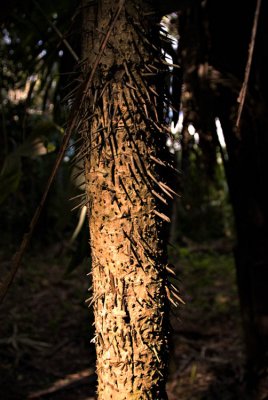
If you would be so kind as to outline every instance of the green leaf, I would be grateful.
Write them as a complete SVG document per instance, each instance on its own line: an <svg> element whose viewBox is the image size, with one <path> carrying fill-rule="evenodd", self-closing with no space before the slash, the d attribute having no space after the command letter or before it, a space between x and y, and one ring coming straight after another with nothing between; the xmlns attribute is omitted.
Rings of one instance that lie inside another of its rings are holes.
<svg viewBox="0 0 268 400"><path fill-rule="evenodd" d="M21 176L21 157L35 157L45 155L54 151L56 147L54 143L49 142L41 137L33 137L26 140L23 144L19 145L13 153L8 155L5 160L0 174L0 205L4 202L9 195L17 191L20 182Z"/></svg>
<svg viewBox="0 0 268 400"><path fill-rule="evenodd" d="M24 142L24 143L17 147L17 148L15 152L18 156L30 157L34 157L38 156L45 155L55 150L56 146L52 143L50 142L45 144L45 140L40 137L36 137L34 138L30 138Z"/></svg>
<svg viewBox="0 0 268 400"><path fill-rule="evenodd" d="M55 151L56 149L56 147L54 143L50 142L46 144L47 152L50 153Z"/></svg>

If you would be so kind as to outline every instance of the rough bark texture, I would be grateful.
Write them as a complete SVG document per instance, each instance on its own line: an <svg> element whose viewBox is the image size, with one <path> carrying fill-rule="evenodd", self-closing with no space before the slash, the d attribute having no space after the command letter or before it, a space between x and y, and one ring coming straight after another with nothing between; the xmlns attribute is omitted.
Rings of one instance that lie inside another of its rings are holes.
<svg viewBox="0 0 268 400"><path fill-rule="evenodd" d="M169 201L173 196L173 192L162 178L164 168L171 168L160 158L165 147L165 136L158 107L162 97L163 83L156 82L167 69L161 64L159 47L150 44L152 32L148 29L154 22L149 5L145 4L140 9L138 2L120 3L122 8L106 47L88 98L88 103L83 127L85 140L80 156L85 156L86 185L92 256L93 298L95 319L98 385L98 398L103 400L114 399L152 399L157 400L166 399L165 384L167 369L168 331L168 318L167 295L171 293L167 279L166 258L166 225L169 219L165 214ZM93 9L89 4L84 18L85 32L84 54L87 59L86 70L90 70L103 38L113 22L119 5L103 0ZM173 286L174 296L179 298ZM94 17L94 32L92 29ZM151 19L146 21L149 14Z"/></svg>

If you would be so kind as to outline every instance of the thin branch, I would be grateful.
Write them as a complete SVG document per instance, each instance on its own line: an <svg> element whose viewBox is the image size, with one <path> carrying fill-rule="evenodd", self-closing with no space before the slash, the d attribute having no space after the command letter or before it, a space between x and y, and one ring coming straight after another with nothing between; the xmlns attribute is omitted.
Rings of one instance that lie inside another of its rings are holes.
<svg viewBox="0 0 268 400"><path fill-rule="evenodd" d="M246 66L244 80L238 99L239 106L237 118L236 123L236 128L239 128L242 113L244 105L247 90L249 78L251 67L256 37L257 30L260 11L261 4L261 0L257 0L256 8L254 18L251 39L249 47L247 64Z"/></svg>
<svg viewBox="0 0 268 400"><path fill-rule="evenodd" d="M46 396L49 394L53 395L57 392L69 389L79 385L85 384L85 382L88 386L91 382L95 380L95 376L94 371L93 369L87 369L80 372L72 374L70 374L58 380L49 387L43 390L37 391L29 394L28 400L29 399L40 399L40 397Z"/></svg>
<svg viewBox="0 0 268 400"><path fill-rule="evenodd" d="M22 258L25 252L28 247L46 200L49 191L63 158L72 133L79 121L80 113L82 109L91 84L110 36L124 4L124 0L120 0L117 11L101 44L99 52L97 56L90 74L84 85L81 85L80 89L73 104L70 115L68 126L64 134L61 146L52 171L48 181L39 205L36 210L29 226L29 231L25 233L19 248L15 254L11 262L11 269L5 279L0 286L0 304L3 301L21 263Z"/></svg>
<svg viewBox="0 0 268 400"><path fill-rule="evenodd" d="M50 20L46 14L37 2L38 1L33 0L34 5L37 7L48 23L52 28L55 32L60 38L75 60L77 62L79 61L79 57L78 56L73 49L69 43L64 37L63 35L59 30L54 23L50 21Z"/></svg>

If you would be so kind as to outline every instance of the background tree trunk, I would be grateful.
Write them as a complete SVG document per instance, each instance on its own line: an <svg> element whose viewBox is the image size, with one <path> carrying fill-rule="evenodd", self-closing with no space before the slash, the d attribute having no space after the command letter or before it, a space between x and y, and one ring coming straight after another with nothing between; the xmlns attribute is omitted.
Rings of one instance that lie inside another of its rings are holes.
<svg viewBox="0 0 268 400"><path fill-rule="evenodd" d="M268 344L268 308L267 285L268 278L267 235L267 191L264 183L267 179L267 172L266 157L264 153L267 146L267 140L263 134L267 129L260 129L257 122L248 116L244 116L239 137L233 128L233 124L230 120L231 110L235 100L231 95L223 91L219 99L220 104L219 113L225 135L228 153L228 160L226 164L226 174L235 217L237 236L237 244L235 248L235 256L237 272L237 279L246 347L248 368L252 386L256 386L255 380L258 379L259 373L267 364ZM246 109L244 115L248 113Z"/></svg>
<svg viewBox="0 0 268 400"><path fill-rule="evenodd" d="M211 139L211 148L214 152L217 139L215 129L215 117L219 117L223 128L228 156L224 161L231 202L234 211L237 239L235 254L238 287L245 340L247 361L249 376L252 381L252 387L257 386L259 377L267 369L268 361L268 293L267 289L268 269L267 247L268 243L267 181L268 177L267 152L267 104L268 82L267 77L268 59L265 45L268 33L266 21L268 10L267 2L262 2L254 53L246 99L239 131L235 128L238 106L237 99L243 82L256 4L255 0L234 3L230 0L217 2L210 0L202 8L198 2L186 13L182 13L182 22L180 27L181 39L182 66L186 72L184 76L184 86L188 84L193 95L191 100L194 105L187 105L186 111L193 111L198 115L190 116L200 136L200 147L205 144L203 132ZM200 64L208 59L211 74L203 77L209 91L202 84ZM237 21L240 21L240 30L237 29ZM204 15L200 19L201 8ZM228 21L228 30L226 30L226 21ZM211 161L211 152L208 152Z"/></svg>
<svg viewBox="0 0 268 400"><path fill-rule="evenodd" d="M237 245L235 249L235 255L237 271L237 279L247 354L249 376L253 387L259 386L257 382L265 370L267 380L268 350L268 293L267 289L268 273L268 259L267 252L268 240L267 181L268 177L267 148L268 142L266 133L268 127L267 112L267 90L268 84L267 75L268 59L265 45L268 33L266 21L267 17L268 7L266 2L262 2L251 71L247 94L239 131L235 130L234 123L238 106L237 101L238 93L226 88L221 88L217 101L218 106L217 113L222 123L228 154L228 160L226 164L226 173L235 217L237 236ZM228 6L225 1L220 7L214 8L215 4L211 3L209 8L210 14L213 56L217 67L229 71L242 82L245 68L256 1L250 0L233 8L231 19ZM221 38L220 34L226 18L228 18L229 29L227 38ZM237 33L237 20L243 16L240 29ZM223 60L222 54L227 55Z"/></svg>

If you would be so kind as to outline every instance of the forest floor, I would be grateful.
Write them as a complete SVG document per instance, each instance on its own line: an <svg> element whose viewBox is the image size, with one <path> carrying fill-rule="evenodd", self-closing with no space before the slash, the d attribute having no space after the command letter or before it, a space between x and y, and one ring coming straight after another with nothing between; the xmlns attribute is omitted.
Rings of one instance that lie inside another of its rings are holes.
<svg viewBox="0 0 268 400"><path fill-rule="evenodd" d="M87 275L89 268L86 261L70 273L66 274L68 256L63 254L59 255L58 247L54 246L38 254L26 256L15 280L4 302L0 308L0 400L24 400L28 399L53 400L94 400L96 385L94 345L89 341L94 337L92 311L86 307L87 289L90 285ZM243 346L235 277L234 263L230 246L212 251L209 245L189 248L171 249L171 258L181 282L181 291L186 305L174 310L172 314L173 333L169 379L167 387L169 400L245 400L243 389ZM1 268L7 266L6 251L1 251L0 256Z"/></svg>

